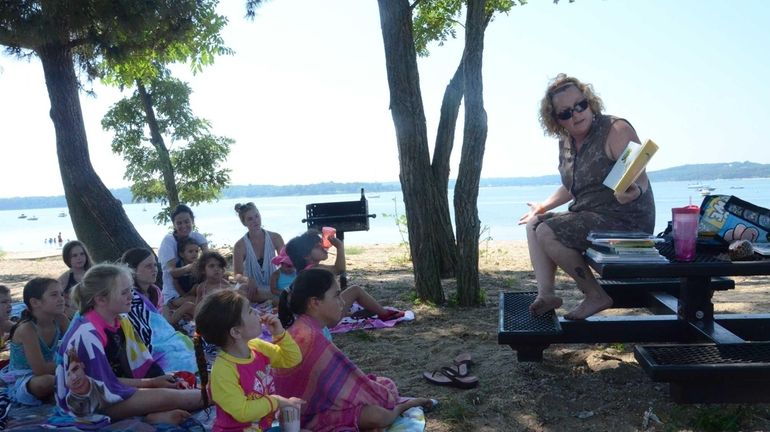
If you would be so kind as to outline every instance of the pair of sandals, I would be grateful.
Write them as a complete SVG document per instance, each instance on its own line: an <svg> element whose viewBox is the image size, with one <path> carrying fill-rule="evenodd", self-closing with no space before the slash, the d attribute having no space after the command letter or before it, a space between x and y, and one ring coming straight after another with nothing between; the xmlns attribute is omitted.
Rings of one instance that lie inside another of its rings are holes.
<svg viewBox="0 0 770 432"><path fill-rule="evenodd" d="M469 353L463 353L454 358L452 366L444 366L432 372L424 372L423 375L427 381L433 384L443 386L450 386L462 389L469 389L477 387L479 383L478 377L470 375L470 366L474 363Z"/></svg>

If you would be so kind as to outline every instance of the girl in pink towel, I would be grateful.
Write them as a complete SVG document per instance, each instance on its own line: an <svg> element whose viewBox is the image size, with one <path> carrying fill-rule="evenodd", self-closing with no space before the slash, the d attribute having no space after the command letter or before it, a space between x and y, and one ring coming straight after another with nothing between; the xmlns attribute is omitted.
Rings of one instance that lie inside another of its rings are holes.
<svg viewBox="0 0 770 432"><path fill-rule="evenodd" d="M296 342L302 352L302 362L295 367L274 370L277 392L286 397L298 397L305 401L301 414L301 424L303 428L319 432L328 432L342 430L357 430L382 429L393 423L396 418L407 409L417 406L432 407L433 403L430 399L416 398L401 403L395 382L387 378L365 374L330 341L322 334L322 327L334 327L341 318L344 304L339 286L333 274L324 269L316 268L300 272L289 291L282 293L279 308L279 316L283 325Z"/></svg>

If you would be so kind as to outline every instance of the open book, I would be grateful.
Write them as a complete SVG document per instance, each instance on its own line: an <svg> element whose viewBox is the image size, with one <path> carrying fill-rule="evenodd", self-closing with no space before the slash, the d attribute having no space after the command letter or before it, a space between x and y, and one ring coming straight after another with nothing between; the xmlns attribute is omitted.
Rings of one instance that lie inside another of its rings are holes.
<svg viewBox="0 0 770 432"><path fill-rule="evenodd" d="M657 144L648 139L644 144L640 144L633 142L629 142L625 150L623 151L603 183L606 186L612 189L616 192L623 192L636 180L658 148Z"/></svg>

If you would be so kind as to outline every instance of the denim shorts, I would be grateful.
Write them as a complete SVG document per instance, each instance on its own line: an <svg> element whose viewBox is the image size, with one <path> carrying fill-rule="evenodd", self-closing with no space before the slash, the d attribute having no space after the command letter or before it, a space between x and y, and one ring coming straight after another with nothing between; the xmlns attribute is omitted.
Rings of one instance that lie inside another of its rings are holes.
<svg viewBox="0 0 770 432"><path fill-rule="evenodd" d="M13 386L9 391L9 394L14 401L21 404L31 406L37 406L43 403L35 396L28 391L28 383L35 375L31 373L26 375L18 376Z"/></svg>

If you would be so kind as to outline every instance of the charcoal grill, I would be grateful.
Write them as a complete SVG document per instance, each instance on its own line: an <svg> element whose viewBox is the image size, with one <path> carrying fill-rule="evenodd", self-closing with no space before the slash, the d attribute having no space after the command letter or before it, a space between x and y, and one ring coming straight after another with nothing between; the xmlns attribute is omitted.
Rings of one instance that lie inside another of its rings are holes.
<svg viewBox="0 0 770 432"><path fill-rule="evenodd" d="M377 214L368 214L368 202L365 196L364 188L361 188L361 200L318 203L306 204L306 218L301 221L307 224L308 229L316 229L320 232L324 226L336 228L336 237L344 241L345 232L356 231L369 231L369 218L375 218ZM340 285L343 290L347 285L346 275L344 273L340 275Z"/></svg>

